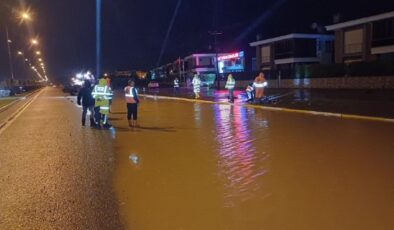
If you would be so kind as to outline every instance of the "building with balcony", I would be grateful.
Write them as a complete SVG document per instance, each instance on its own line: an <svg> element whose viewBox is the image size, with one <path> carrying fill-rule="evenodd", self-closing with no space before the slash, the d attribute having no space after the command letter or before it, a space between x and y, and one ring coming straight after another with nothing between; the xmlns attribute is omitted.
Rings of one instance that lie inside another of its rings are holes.
<svg viewBox="0 0 394 230"><path fill-rule="evenodd" d="M332 25L326 27L327 30L335 32L335 63L346 63L362 61L373 61L379 59L386 60L384 59L394 60L394 11L386 13L359 19L344 22Z"/></svg>
<svg viewBox="0 0 394 230"><path fill-rule="evenodd" d="M269 79L275 79L280 76L282 78L295 78L304 77L306 71L298 71L307 66L313 64L328 64L332 62L333 57L332 53L334 36L319 34L288 34L288 35L257 41L249 45L256 48L256 66L259 71L264 71Z"/></svg>

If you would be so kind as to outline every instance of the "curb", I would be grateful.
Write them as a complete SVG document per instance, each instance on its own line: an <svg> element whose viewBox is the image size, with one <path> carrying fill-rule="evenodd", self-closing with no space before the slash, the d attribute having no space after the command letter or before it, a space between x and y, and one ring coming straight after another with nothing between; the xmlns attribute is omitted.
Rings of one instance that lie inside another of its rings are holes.
<svg viewBox="0 0 394 230"><path fill-rule="evenodd" d="M242 104L241 106L245 107L265 110L272 111L278 111L282 112L302 114L307 115L318 116L333 117L345 119L361 120L374 121L392 123L394 123L394 119L387 118L381 117L377 117L357 115L337 113L327 112L323 112L308 110L293 109L278 107L261 106L248 104ZM212 104L230 104L226 102L215 102L206 100L182 98L178 97L162 96L149 95L145 94L139 94L146 98L174 100L199 103Z"/></svg>

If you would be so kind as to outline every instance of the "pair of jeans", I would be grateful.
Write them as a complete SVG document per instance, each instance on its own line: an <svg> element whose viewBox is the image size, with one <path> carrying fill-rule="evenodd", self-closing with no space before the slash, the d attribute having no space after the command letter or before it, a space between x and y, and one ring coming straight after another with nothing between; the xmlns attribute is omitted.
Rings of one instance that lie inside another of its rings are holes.
<svg viewBox="0 0 394 230"><path fill-rule="evenodd" d="M85 125L87 112L89 111L90 113L90 124L92 125L96 124L95 123L94 115L95 116L94 106L83 106L82 119L82 124Z"/></svg>

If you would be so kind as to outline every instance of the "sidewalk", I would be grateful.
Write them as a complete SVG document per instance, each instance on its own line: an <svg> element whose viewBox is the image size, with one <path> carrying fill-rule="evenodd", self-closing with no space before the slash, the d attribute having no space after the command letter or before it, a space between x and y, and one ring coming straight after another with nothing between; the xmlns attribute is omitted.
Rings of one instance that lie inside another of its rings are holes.
<svg viewBox="0 0 394 230"><path fill-rule="evenodd" d="M394 90L382 90L370 89L357 90L349 89L347 90L341 89L266 89L266 96L278 96L279 98L273 104L263 104L265 106L324 112L347 114L366 116L390 118L394 118ZM177 94L172 88L153 89L139 92L152 95L188 98L193 98L193 93L191 88L181 88ZM220 90L202 88L201 99L218 102L223 102L227 101L227 90ZM244 91L235 91L235 96L237 97L236 104L244 104L247 99Z"/></svg>

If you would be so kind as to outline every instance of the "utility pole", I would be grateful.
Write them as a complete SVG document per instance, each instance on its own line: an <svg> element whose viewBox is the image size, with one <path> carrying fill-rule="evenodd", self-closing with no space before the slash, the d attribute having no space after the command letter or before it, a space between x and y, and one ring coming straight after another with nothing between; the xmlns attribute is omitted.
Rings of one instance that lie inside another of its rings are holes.
<svg viewBox="0 0 394 230"><path fill-rule="evenodd" d="M217 37L218 35L222 35L224 33L217 31L210 31L209 34L214 37L214 43L215 57L216 75L217 89L220 89L220 75L218 59L218 52L217 41Z"/></svg>
<svg viewBox="0 0 394 230"><path fill-rule="evenodd" d="M12 41L9 36L8 26L6 24L6 39L8 51L9 63L10 70L11 80L14 81L14 71L12 59L11 45Z"/></svg>

